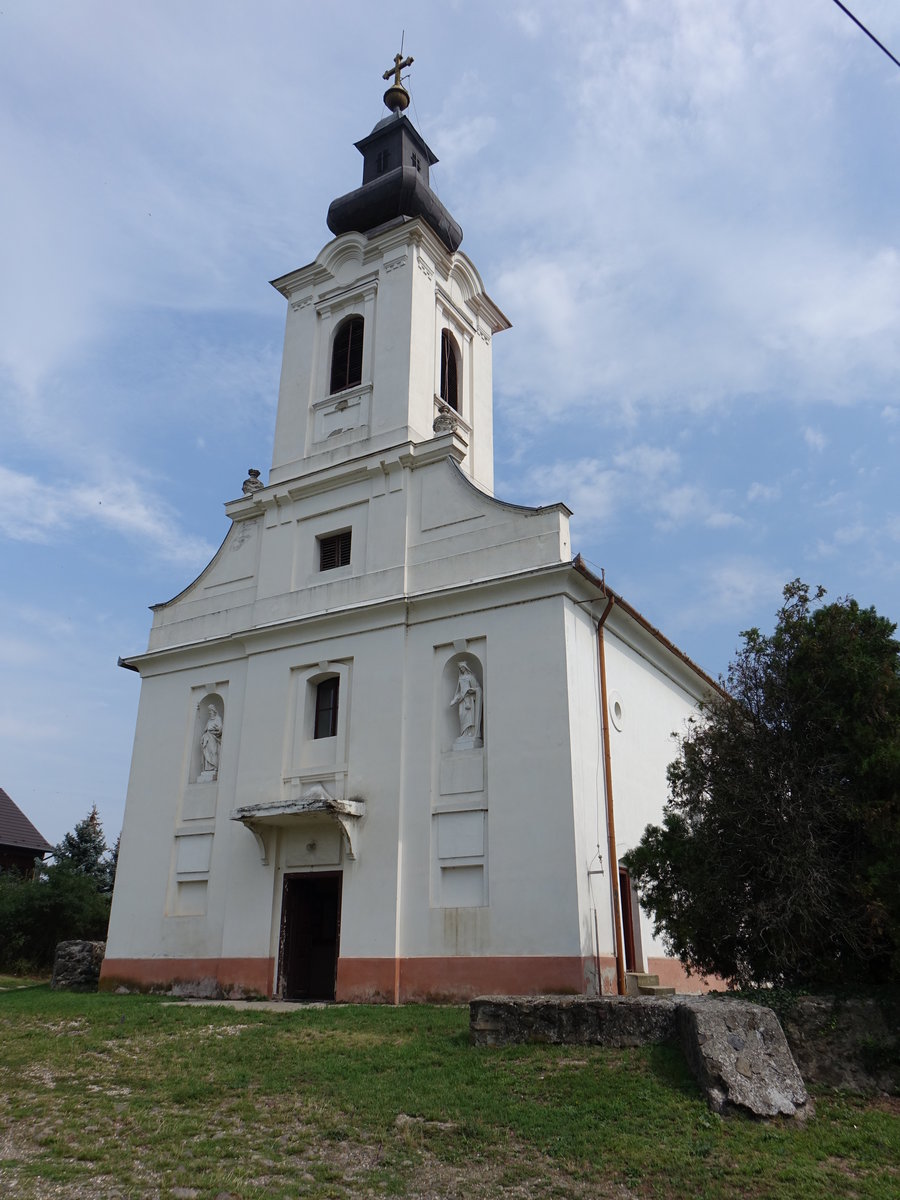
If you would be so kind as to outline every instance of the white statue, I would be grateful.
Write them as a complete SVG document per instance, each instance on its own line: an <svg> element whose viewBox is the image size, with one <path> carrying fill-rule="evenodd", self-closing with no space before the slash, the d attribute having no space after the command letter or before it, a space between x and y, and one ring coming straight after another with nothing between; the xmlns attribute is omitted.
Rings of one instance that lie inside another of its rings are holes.
<svg viewBox="0 0 900 1200"><path fill-rule="evenodd" d="M198 777L198 782L211 782L217 779L223 725L221 717L215 705L211 703L208 707L208 719L200 740L200 747L203 763L202 769Z"/></svg>
<svg viewBox="0 0 900 1200"><path fill-rule="evenodd" d="M459 675L456 690L450 705L458 705L458 711L460 734L453 746L460 749L473 748L483 744L480 735L482 707L482 688L467 662L462 659L458 665Z"/></svg>

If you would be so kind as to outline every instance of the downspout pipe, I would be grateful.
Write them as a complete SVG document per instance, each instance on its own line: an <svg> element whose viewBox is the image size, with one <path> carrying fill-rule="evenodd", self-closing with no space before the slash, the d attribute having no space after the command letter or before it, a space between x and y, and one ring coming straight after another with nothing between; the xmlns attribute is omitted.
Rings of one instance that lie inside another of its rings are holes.
<svg viewBox="0 0 900 1200"><path fill-rule="evenodd" d="M607 594L607 602L597 626L602 734L604 757L604 774L608 844L607 859L609 866L613 908L613 924L616 968L617 990L618 995L626 995L625 962L615 826L609 723L609 715L604 634L604 627L614 605L614 598Z"/></svg>

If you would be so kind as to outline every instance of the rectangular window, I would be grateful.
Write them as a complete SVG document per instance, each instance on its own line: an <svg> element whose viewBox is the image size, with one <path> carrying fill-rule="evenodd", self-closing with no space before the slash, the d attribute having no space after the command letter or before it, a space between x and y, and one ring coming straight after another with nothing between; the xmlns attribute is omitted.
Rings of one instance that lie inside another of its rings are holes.
<svg viewBox="0 0 900 1200"><path fill-rule="evenodd" d="M333 569L350 564L351 538L351 530L319 538L319 570L324 571Z"/></svg>
<svg viewBox="0 0 900 1200"><path fill-rule="evenodd" d="M336 736L337 732L339 679L336 675L322 681L317 685L314 732L314 739L328 738Z"/></svg>

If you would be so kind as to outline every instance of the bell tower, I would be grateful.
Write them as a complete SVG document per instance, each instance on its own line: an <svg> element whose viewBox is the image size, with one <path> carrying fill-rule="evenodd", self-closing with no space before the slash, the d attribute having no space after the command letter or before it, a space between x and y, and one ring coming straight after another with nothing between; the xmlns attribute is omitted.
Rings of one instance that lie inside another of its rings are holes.
<svg viewBox="0 0 900 1200"><path fill-rule="evenodd" d="M407 443L419 444L452 433L452 452L465 474L487 493L493 490L492 395L492 337L510 323L488 296L476 268L460 249L463 231L430 187L430 169L438 160L405 114L410 98L401 81L401 71L413 62L398 55L384 79L394 78L383 97L389 112L356 146L363 158L362 186L332 201L326 223L335 236L309 265L272 282L289 303L270 484L282 483Z"/></svg>

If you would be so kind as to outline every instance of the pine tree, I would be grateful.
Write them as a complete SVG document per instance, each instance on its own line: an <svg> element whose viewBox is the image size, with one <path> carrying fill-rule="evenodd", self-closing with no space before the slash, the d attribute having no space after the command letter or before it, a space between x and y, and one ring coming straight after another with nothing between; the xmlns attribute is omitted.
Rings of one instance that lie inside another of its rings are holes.
<svg viewBox="0 0 900 1200"><path fill-rule="evenodd" d="M117 837L115 844L109 852L108 856L103 865L105 870L105 876L103 884L100 890L105 893L111 894L114 888L116 877L121 835Z"/></svg>
<svg viewBox="0 0 900 1200"><path fill-rule="evenodd" d="M95 804L87 817L77 823L73 832L68 832L54 850L55 865L61 869L88 876L95 880L99 891L109 890L109 870L104 858L108 848L97 808Z"/></svg>

